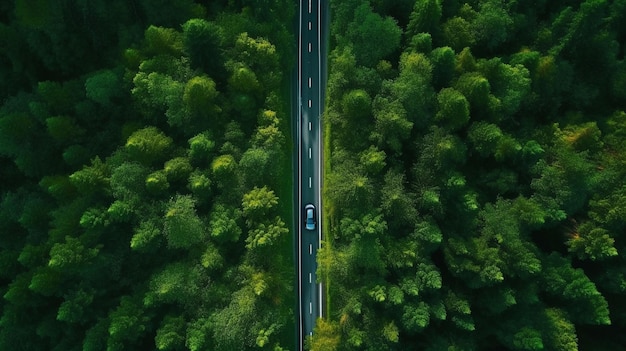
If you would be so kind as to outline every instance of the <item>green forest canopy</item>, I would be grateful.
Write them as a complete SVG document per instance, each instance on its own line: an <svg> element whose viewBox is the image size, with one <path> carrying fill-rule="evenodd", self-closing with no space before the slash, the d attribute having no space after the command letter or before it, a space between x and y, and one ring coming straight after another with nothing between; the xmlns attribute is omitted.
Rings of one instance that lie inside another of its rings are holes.
<svg viewBox="0 0 626 351"><path fill-rule="evenodd" d="M626 126L625 1L567 1L433 0L369 1L330 1L332 14L325 128L328 133L325 203L329 226L318 258L320 275L328 285L329 318L319 322L308 344L311 350L560 350L620 350L626 348L625 328L626 176Z"/></svg>
<svg viewBox="0 0 626 351"><path fill-rule="evenodd" d="M251 1L48 1L2 2L0 68L2 106L0 110L0 229L0 350L198 350L295 349L294 276L290 230L291 207L290 158L288 100L284 87L289 84L293 36L289 25L296 8L291 1L266 1L264 8L251 7Z"/></svg>
<svg viewBox="0 0 626 351"><path fill-rule="evenodd" d="M330 224L318 262L329 291L329 318L319 321L307 346L312 350L618 350L626 347L624 233L626 226L626 64L626 1L372 0L333 0L326 126L330 134L325 199ZM292 1L149 1L17 1L0 3L0 97L0 229L0 350L202 350L295 349L293 269L289 231L289 120L285 90L293 62Z"/></svg>

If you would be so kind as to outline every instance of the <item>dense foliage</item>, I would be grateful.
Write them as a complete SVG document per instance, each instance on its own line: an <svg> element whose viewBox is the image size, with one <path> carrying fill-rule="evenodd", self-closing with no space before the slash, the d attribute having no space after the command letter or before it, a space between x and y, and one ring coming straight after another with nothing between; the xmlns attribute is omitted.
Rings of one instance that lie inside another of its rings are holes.
<svg viewBox="0 0 626 351"><path fill-rule="evenodd" d="M326 128L331 133L325 195L329 227L318 260L329 291L329 320L319 321L309 345L311 350L559 350L625 350L626 230L626 46L626 1L588 0L583 1L419 0L381 1L333 0Z"/></svg>
<svg viewBox="0 0 626 351"><path fill-rule="evenodd" d="M0 102L0 305L0 350L233 350L294 348L294 274L290 230L290 156L287 87L294 39L289 26L296 7L290 0L265 0L262 8L248 0L212 1L175 0L83 1L15 0L0 4Z"/></svg>

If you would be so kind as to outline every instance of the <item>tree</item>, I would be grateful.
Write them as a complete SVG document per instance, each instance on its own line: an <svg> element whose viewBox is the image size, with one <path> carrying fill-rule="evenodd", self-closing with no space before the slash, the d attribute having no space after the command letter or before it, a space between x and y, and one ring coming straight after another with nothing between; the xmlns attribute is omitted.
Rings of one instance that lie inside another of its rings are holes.
<svg viewBox="0 0 626 351"><path fill-rule="evenodd" d="M364 269L369 273L374 274L383 274L386 268L382 256L384 248L381 243L385 238L387 234L387 223L381 214L376 214L368 213L359 219L343 218L340 224L340 231L342 236L350 241L348 252L348 256L353 266Z"/></svg>
<svg viewBox="0 0 626 351"><path fill-rule="evenodd" d="M185 85L182 98L185 108L189 110L191 116L195 122L199 119L207 119L208 117L212 117L221 110L215 103L219 93L216 88L216 84L214 80L206 76L195 76L188 81ZM184 126L184 121L180 121L180 124L176 124L174 125Z"/></svg>
<svg viewBox="0 0 626 351"><path fill-rule="evenodd" d="M594 226L593 222L586 222L578 226L576 231L570 234L570 238L567 242L568 248L569 251L575 254L581 259L601 260L618 255L618 252L614 245L615 240L611 237L609 232L603 228Z"/></svg>
<svg viewBox="0 0 626 351"><path fill-rule="evenodd" d="M321 318L316 321L316 323L313 336L307 337L305 341L306 348L311 351L336 351L340 346L341 337L340 328L336 322L329 321Z"/></svg>
<svg viewBox="0 0 626 351"><path fill-rule="evenodd" d="M414 53L403 53L400 58L399 67L400 71L399 75L394 81L387 84L383 83L383 91L388 88L393 97L401 102L407 113L407 119L412 122L417 128L421 129L426 127L432 117L432 111L434 99L434 93L431 83L433 66L425 54L412 52Z"/></svg>
<svg viewBox="0 0 626 351"><path fill-rule="evenodd" d="M91 160L91 166L84 166L82 170L77 171L70 175L69 179L73 186L80 192L84 194L88 194L105 190L108 183L111 171L110 166L103 162L99 157L96 157Z"/></svg>
<svg viewBox="0 0 626 351"><path fill-rule="evenodd" d="M237 163L232 155L222 155L215 158L211 164L211 170L217 182L218 187L225 189L230 189L230 192L234 190L230 185L235 185L238 178L236 175Z"/></svg>
<svg viewBox="0 0 626 351"><path fill-rule="evenodd" d="M461 17L456 16L447 20L443 25L443 41L447 46L451 47L454 51L459 52L465 48L473 47L476 41L474 33L473 34L471 23Z"/></svg>
<svg viewBox="0 0 626 351"><path fill-rule="evenodd" d="M185 340L184 332L185 326L185 319L181 316L177 317L169 316L169 315L164 318L160 327L156 333L155 340L156 348L159 350L177 350L184 346Z"/></svg>
<svg viewBox="0 0 626 351"><path fill-rule="evenodd" d="M513 24L513 20L508 13L502 2L490 0L480 3L480 9L475 19L472 23L473 30L477 39L478 43L484 45L489 51L493 50L499 45L505 42L508 38L509 33Z"/></svg>
<svg viewBox="0 0 626 351"><path fill-rule="evenodd" d="M113 70L104 70L86 78L85 85L86 96L97 103L106 106L111 103L111 99L120 96L120 92L117 90L120 84L118 76Z"/></svg>
<svg viewBox="0 0 626 351"><path fill-rule="evenodd" d="M406 189L406 183L404 175L391 170L385 174L384 181L381 191L381 208L392 225L407 225L413 227L417 211L415 207L415 203L414 199Z"/></svg>
<svg viewBox="0 0 626 351"><path fill-rule="evenodd" d="M129 137L125 145L125 148L129 154L134 160L147 165L150 165L160 160L163 160L171 149L173 140L155 127L146 127L135 132Z"/></svg>
<svg viewBox="0 0 626 351"><path fill-rule="evenodd" d="M395 20L390 17L384 18L372 11L371 7L368 3L364 3L356 8L354 14L354 22L348 27L347 38L353 45L352 47L358 64L369 67L373 67L382 59L393 52L399 47L402 30L398 26Z"/></svg>
<svg viewBox="0 0 626 351"><path fill-rule="evenodd" d="M468 140L472 143L474 150L478 152L478 154L484 157L494 153L499 142L504 138L504 134L498 126L494 124L483 122L476 122L471 125L468 132Z"/></svg>
<svg viewBox="0 0 626 351"><path fill-rule="evenodd" d="M145 181L148 174L148 169L140 164L132 162L124 162L113 170L110 179L110 185L113 196L117 199L125 201L134 204L139 202L141 196L144 192L145 186Z"/></svg>
<svg viewBox="0 0 626 351"><path fill-rule="evenodd" d="M172 159L165 162L163 170L169 181L176 181L187 180L189 176L193 169L190 163L189 158L185 157L177 157Z"/></svg>
<svg viewBox="0 0 626 351"><path fill-rule="evenodd" d="M272 220L260 223L255 226L248 232L248 236L246 239L246 248L252 251L274 246L283 236L289 232L284 221L277 216ZM265 257L258 257L267 262L267 256L263 255Z"/></svg>
<svg viewBox="0 0 626 351"><path fill-rule="evenodd" d="M460 129L468 122L470 118L469 103L463 94L452 88L444 88L437 94L438 107L438 111L435 118L435 121L442 123L447 130L454 131Z"/></svg>
<svg viewBox="0 0 626 351"><path fill-rule="evenodd" d="M545 332L548 343L550 345L557 351L563 351L578 350L578 339L574 325L569 321L565 312L556 308L545 309L546 323L546 327L548 328Z"/></svg>
<svg viewBox="0 0 626 351"><path fill-rule="evenodd" d="M375 108L374 112L375 120L375 126L374 131L370 134L370 139L376 142L379 148L391 150L394 154L400 154L402 149L402 144L409 137L414 124L407 119L406 112L400 102L396 100L391 102L384 98L377 98L375 101Z"/></svg>
<svg viewBox="0 0 626 351"><path fill-rule="evenodd" d="M364 168L367 173L373 176L378 174L385 168L386 164L386 156L385 152L380 150L374 146L370 146L367 150L362 151L359 156L359 162Z"/></svg>
<svg viewBox="0 0 626 351"><path fill-rule="evenodd" d="M359 121L368 118L371 112L371 107L372 101L369 95L365 90L361 89L356 89L348 92L343 96L342 103L342 110L346 118L351 121Z"/></svg>
<svg viewBox="0 0 626 351"><path fill-rule="evenodd" d="M55 243L50 250L50 259L47 266L63 271L67 271L69 272L83 265L88 264L90 260L97 256L100 248L88 248L82 243L80 239L67 236L64 243Z"/></svg>
<svg viewBox="0 0 626 351"><path fill-rule="evenodd" d="M64 302L59 307L56 319L60 321L71 323L84 323L88 321L87 317L91 309L91 305L94 299L94 291L79 289L66 296Z"/></svg>
<svg viewBox="0 0 626 351"><path fill-rule="evenodd" d="M54 117L50 117L46 119L46 124L47 130L50 135L54 139L59 142L64 143L80 138L85 134L85 130L77 125L73 119L66 116L56 116Z"/></svg>
<svg viewBox="0 0 626 351"><path fill-rule="evenodd" d="M462 93L466 97L470 104L472 112L476 112L477 116L479 109L484 114L485 109L489 104L491 88L489 81L478 72L469 72L461 75L454 86L454 88Z"/></svg>
<svg viewBox="0 0 626 351"><path fill-rule="evenodd" d="M205 230L204 225L196 213L195 208L195 202L191 196L179 195L171 200L168 204L165 214L164 232L170 247L175 248L189 249L195 245L200 243L205 237Z"/></svg>
<svg viewBox="0 0 626 351"><path fill-rule="evenodd" d="M162 235L163 231L162 226L154 220L143 220L133 231L133 235L131 239L130 244L131 249L136 250L148 250L157 238Z"/></svg>
<svg viewBox="0 0 626 351"><path fill-rule="evenodd" d="M429 0L425 1L421 1L415 2L406 31L409 36L413 36L424 32L426 33L437 34L439 27L439 22L442 16L442 6L440 0Z"/></svg>
<svg viewBox="0 0 626 351"><path fill-rule="evenodd" d="M165 192L170 186L166 172L163 170L158 170L151 173L146 177L145 184L146 189L150 192L154 194L161 194Z"/></svg>
<svg viewBox="0 0 626 351"><path fill-rule="evenodd" d="M246 222L248 226L252 226L256 223L258 223L269 216L274 212L273 208L278 204L278 197L275 195L273 190L271 190L266 186L259 188L257 186L243 196L242 205L242 213L245 218L246 216Z"/></svg>
<svg viewBox="0 0 626 351"><path fill-rule="evenodd" d="M193 137L188 140L189 146L189 154L192 164L204 165L211 158L213 150L215 147L215 141L211 137L210 133L204 132Z"/></svg>
<svg viewBox="0 0 626 351"><path fill-rule="evenodd" d="M193 171L189 177L188 182L188 187L200 202L207 202L212 194L212 182L210 178L205 174L199 171Z"/></svg>
<svg viewBox="0 0 626 351"><path fill-rule="evenodd" d="M433 76L432 81L435 89L440 89L449 86L455 74L456 57L454 50L450 47L446 46L436 48L430 52L429 58L432 63L433 68L432 75Z"/></svg>
<svg viewBox="0 0 626 351"><path fill-rule="evenodd" d="M572 322L586 323L600 325L607 325L611 323L607 301L598 290L596 286L583 271L572 267L570 262L556 253L553 253L546 257L543 263L545 272L541 277L546 294L550 296L558 296L565 304L565 308Z"/></svg>
<svg viewBox="0 0 626 351"><path fill-rule="evenodd" d="M145 31L144 35L145 37L146 48L145 50L147 54L154 56L163 54L175 57L181 57L183 47L182 34L174 29L150 25Z"/></svg>
<svg viewBox="0 0 626 351"><path fill-rule="evenodd" d="M527 98L530 92L531 79L528 69L521 65L511 65L503 63L497 58L480 62L480 69L483 73L490 84L492 93L500 102L498 111L495 113L501 113L506 119L518 112L523 103Z"/></svg>
<svg viewBox="0 0 626 351"><path fill-rule="evenodd" d="M110 326L108 327L109 337L108 343L109 347L121 344L126 342L130 345L139 338L147 330L149 319L146 315L143 307L136 297L130 296L123 296L120 300L119 305L109 313Z"/></svg>
<svg viewBox="0 0 626 351"><path fill-rule="evenodd" d="M218 203L219 204L215 204L210 214L209 223L210 236L220 242L227 242L229 241L234 242L238 241L242 231L238 224L238 222L241 217L241 213L238 209L230 208Z"/></svg>
<svg viewBox="0 0 626 351"><path fill-rule="evenodd" d="M145 307L150 307L161 304L174 304L181 307L190 306L196 303L194 300L198 298L198 291L201 277L201 273L198 269L189 267L188 263L184 262L173 262L168 264L160 270L155 272L151 277L149 283L150 290L146 294L144 301Z"/></svg>
<svg viewBox="0 0 626 351"><path fill-rule="evenodd" d="M275 169L276 163L272 158L272 153L263 148L256 147L248 149L244 152L239 163L239 167L241 170L241 174L246 188L259 187L265 184L269 184L274 185L273 180L276 173Z"/></svg>
<svg viewBox="0 0 626 351"><path fill-rule="evenodd" d="M198 18L194 18L189 20L182 25L184 49L189 56L193 67L201 68L208 75L220 80L225 77L224 60L224 50L225 38L223 30L218 24Z"/></svg>
<svg viewBox="0 0 626 351"><path fill-rule="evenodd" d="M234 62L240 62L249 68L259 76L259 81L263 83L262 87L264 91L268 91L274 89L279 83L282 76L279 69L280 65L280 61L279 56L274 45L266 39L262 38L253 38L246 32L240 33L236 40L233 53Z"/></svg>

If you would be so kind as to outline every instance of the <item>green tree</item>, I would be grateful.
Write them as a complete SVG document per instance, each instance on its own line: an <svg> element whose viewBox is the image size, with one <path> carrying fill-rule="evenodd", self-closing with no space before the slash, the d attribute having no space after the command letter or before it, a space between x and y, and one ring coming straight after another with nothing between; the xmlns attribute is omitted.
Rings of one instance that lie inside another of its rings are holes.
<svg viewBox="0 0 626 351"><path fill-rule="evenodd" d="M241 217L241 213L238 209L230 208L218 203L213 208L210 214L209 225L210 233L211 237L221 242L227 242L229 241L234 242L238 241L242 231L238 223Z"/></svg>
<svg viewBox="0 0 626 351"><path fill-rule="evenodd" d="M236 171L238 167L237 163L232 155L222 155L217 157L212 161L211 166L211 170L217 182L218 187L231 191L236 190L230 186L235 184L238 178L236 175Z"/></svg>
<svg viewBox="0 0 626 351"><path fill-rule="evenodd" d="M131 345L140 338L143 333L148 329L149 317L145 315L145 311L141 303L131 296L123 296L120 300L119 305L109 313L110 324L108 328L109 335L108 344L108 348L115 347L124 343Z"/></svg>
<svg viewBox="0 0 626 351"><path fill-rule="evenodd" d="M617 256L618 252L614 245L615 240L611 237L609 232L605 229L600 227L595 227L592 222L585 222L579 226L575 232L570 234L570 238L567 242L568 250L582 259L601 260L611 257Z"/></svg>
<svg viewBox="0 0 626 351"><path fill-rule="evenodd" d="M442 31L443 41L447 46L451 47L454 51L459 52L465 48L473 47L476 41L475 35L472 29L471 23L462 17L455 16L447 20L443 25Z"/></svg>
<svg viewBox="0 0 626 351"><path fill-rule="evenodd" d="M195 212L195 202L191 196L184 196L180 195L169 201L165 214L164 232L170 247L175 248L189 249L198 244L204 240L206 231L202 222Z"/></svg>
<svg viewBox="0 0 626 351"><path fill-rule="evenodd" d="M149 284L150 290L146 294L144 301L144 306L149 307L160 304L175 304L182 307L186 306L190 306L194 304L194 299L198 299L198 289L200 289L201 272L196 268L190 268L187 262L174 262L168 264L162 269L154 273L150 279Z"/></svg>
<svg viewBox="0 0 626 351"><path fill-rule="evenodd" d="M391 151L396 154L401 153L403 142L409 138L414 123L408 120L405 110L400 102L396 100L391 102L384 98L377 98L375 101L374 113L375 123L374 131L370 134L370 139L376 142L379 148Z"/></svg>
<svg viewBox="0 0 626 351"><path fill-rule="evenodd" d="M468 72L460 76L454 87L454 88L462 93L466 97L470 104L472 111L479 115L479 110L484 114L487 106L489 105L491 88L490 82L478 72Z"/></svg>
<svg viewBox="0 0 626 351"><path fill-rule="evenodd" d="M184 49L189 56L193 67L201 68L207 74L218 79L223 79L225 76L224 61L224 51L225 37L222 28L217 23L197 18L189 20L182 25Z"/></svg>
<svg viewBox="0 0 626 351"><path fill-rule="evenodd" d="M126 140L125 148L131 157L135 160L144 164L149 165L164 159L166 158L168 153L172 147L173 140L155 127L146 127L135 132Z"/></svg>
<svg viewBox="0 0 626 351"><path fill-rule="evenodd" d="M249 226L251 226L255 223L258 223L269 216L274 212L274 208L278 203L278 198L274 193L274 191L265 186L261 188L256 187L247 193L243 195L242 206L242 213L245 218Z"/></svg>
<svg viewBox="0 0 626 351"><path fill-rule="evenodd" d="M388 219L389 217L392 224L408 225L411 228L414 224L417 211L415 207L415 202L411 193L406 190L406 181L404 175L391 170L385 174L384 181L381 191L381 208Z"/></svg>
<svg viewBox="0 0 626 351"><path fill-rule="evenodd" d="M83 323L87 322L92 303L94 299L94 291L81 289L72 292L70 295L66 296L64 302L59 307L56 319L60 321L71 323Z"/></svg>
<svg viewBox="0 0 626 351"><path fill-rule="evenodd" d="M154 194L161 194L165 192L170 186L166 172L163 170L159 170L149 174L146 178L145 182L145 186L148 191Z"/></svg>
<svg viewBox="0 0 626 351"><path fill-rule="evenodd" d="M568 313L572 322L586 323L600 325L607 325L611 323L607 301L598 290L596 286L583 271L572 267L570 262L556 253L551 253L543 262L545 273L541 276L545 291L550 296L558 296L566 305L565 309Z"/></svg>
<svg viewBox="0 0 626 351"><path fill-rule="evenodd" d="M373 11L369 3L363 3L354 10L354 22L348 28L346 35L347 39L354 45L352 47L358 64L370 67L374 66L381 60L398 49L402 32L393 18L389 17L384 18Z"/></svg>
<svg viewBox="0 0 626 351"><path fill-rule="evenodd" d="M348 120L353 121L359 121L369 117L371 111L371 107L372 101L369 95L365 90L361 89L356 89L348 92L343 96L342 103L342 109L345 116Z"/></svg>
<svg viewBox="0 0 626 351"><path fill-rule="evenodd" d="M470 118L469 103L464 95L452 88L444 88L437 94L438 111L435 117L435 121L442 123L445 128L454 131L459 129L466 125Z"/></svg>
<svg viewBox="0 0 626 351"><path fill-rule="evenodd" d="M432 81L435 89L439 89L450 86L450 84L455 74L456 57L454 50L450 47L447 46L443 47L438 47L431 51L429 57L433 67L432 76L433 76Z"/></svg>
<svg viewBox="0 0 626 351"><path fill-rule="evenodd" d="M188 182L188 187L200 202L206 202L211 197L212 193L212 182L208 175L203 173L199 171L193 171L189 177Z"/></svg>
<svg viewBox="0 0 626 351"><path fill-rule="evenodd" d="M410 37L423 32L436 34L439 29L439 22L442 16L442 6L440 0L428 0L426 1L420 1L416 2L411 13L409 23L406 32Z"/></svg>
<svg viewBox="0 0 626 351"><path fill-rule="evenodd" d="M50 117L46 119L46 125L48 133L57 141L63 143L80 138L85 134L85 130L77 125L75 121L71 118L66 116L58 116L54 117Z"/></svg>
<svg viewBox="0 0 626 351"><path fill-rule="evenodd" d="M513 24L513 20L502 2L488 0L481 3L477 16L472 23L473 30L477 39L478 43L484 45L488 50L492 50L507 40Z"/></svg>
<svg viewBox="0 0 626 351"><path fill-rule="evenodd" d="M562 351L578 350L578 337L574 325L569 321L565 312L556 308L545 310L547 330L545 332L548 344L555 349L553 350Z"/></svg>
<svg viewBox="0 0 626 351"><path fill-rule="evenodd" d="M192 118L194 118L194 122L198 119L205 119L209 117L213 117L216 113L220 112L220 108L215 103L219 93L216 88L216 83L210 78L206 76L195 76L186 83L183 91L182 100L186 109L188 109ZM180 121L183 126L185 121Z"/></svg>
<svg viewBox="0 0 626 351"><path fill-rule="evenodd" d="M340 326L335 322L325 320L321 318L316 321L316 323L313 336L307 337L305 340L305 344L308 350L313 351L334 351L339 349L341 340Z"/></svg>
<svg viewBox="0 0 626 351"><path fill-rule="evenodd" d="M155 340L156 348L159 350L177 350L183 347L185 342L185 337L184 333L185 325L185 321L182 316L176 317L170 316L166 316L156 333Z"/></svg>
<svg viewBox="0 0 626 351"><path fill-rule="evenodd" d="M370 146L367 150L362 151L359 155L359 161L360 163L368 174L373 175L379 174L386 166L386 154L384 151L380 150L374 146Z"/></svg>
<svg viewBox="0 0 626 351"><path fill-rule="evenodd" d="M80 192L84 194L88 194L105 190L108 184L110 176L110 167L98 157L91 160L91 166L84 166L82 170L77 171L70 175L69 179L73 186Z"/></svg>
<svg viewBox="0 0 626 351"><path fill-rule="evenodd" d="M121 95L118 89L120 84L118 75L113 70L104 70L97 73L86 79L85 86L86 96L97 103L106 106L110 104L111 100Z"/></svg>
<svg viewBox="0 0 626 351"><path fill-rule="evenodd" d="M212 153L215 147L215 141L211 137L210 133L204 132L193 137L188 140L189 146L189 154L192 164L205 165L211 158L213 154Z"/></svg>
<svg viewBox="0 0 626 351"><path fill-rule="evenodd" d="M163 170L169 181L176 181L187 180L189 176L193 169L190 163L189 158L185 157L176 157L165 162Z"/></svg>
<svg viewBox="0 0 626 351"><path fill-rule="evenodd" d="M275 246L289 231L284 222L279 217L275 217L273 220L265 221L267 223L259 223L250 230L246 239L246 248L252 250ZM267 256L261 258L267 262Z"/></svg>
<svg viewBox="0 0 626 351"><path fill-rule="evenodd" d="M275 168L276 164L275 160L272 160L272 154L263 148L256 147L248 149L244 152L239 163L239 167L241 170L241 175L247 188L256 187L260 187L265 184L273 184L273 180L276 174Z"/></svg>
<svg viewBox="0 0 626 351"><path fill-rule="evenodd" d="M150 25L144 32L146 47L146 52L151 55L159 55L163 54L178 57L182 54L183 46L182 34L174 29Z"/></svg>

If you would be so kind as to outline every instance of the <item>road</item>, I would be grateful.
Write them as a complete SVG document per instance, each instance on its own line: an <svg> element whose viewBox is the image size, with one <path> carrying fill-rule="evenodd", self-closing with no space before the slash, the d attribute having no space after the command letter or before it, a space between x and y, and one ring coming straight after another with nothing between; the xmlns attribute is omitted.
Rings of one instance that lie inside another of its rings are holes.
<svg viewBox="0 0 626 351"><path fill-rule="evenodd" d="M325 50L326 16L327 4L320 0L300 0L299 21L298 65L297 84L297 114L298 172L298 199L296 210L298 214L298 267L299 319L299 344L302 351L305 336L312 335L316 319L322 316L323 306L322 285L317 283L316 272L317 268L316 255L321 243L321 194L322 180L321 176L322 154L321 119L323 104L323 94L325 82ZM316 209L316 228L312 231L304 228L305 217L304 208L307 204L313 204Z"/></svg>

